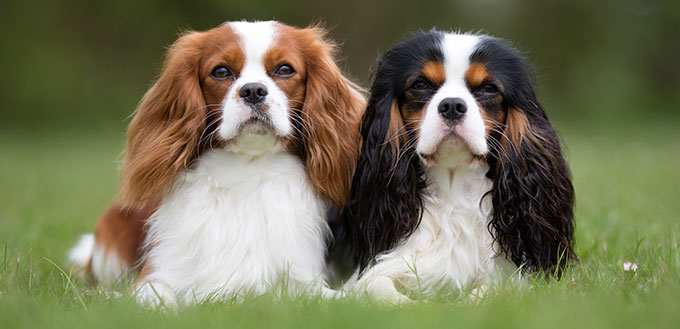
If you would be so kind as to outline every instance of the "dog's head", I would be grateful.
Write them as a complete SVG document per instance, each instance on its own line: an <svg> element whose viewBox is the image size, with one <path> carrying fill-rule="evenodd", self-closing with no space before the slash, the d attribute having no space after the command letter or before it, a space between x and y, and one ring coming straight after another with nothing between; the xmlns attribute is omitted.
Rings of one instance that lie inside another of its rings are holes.
<svg viewBox="0 0 680 329"><path fill-rule="evenodd" d="M333 58L335 47L325 39L325 31L318 27L299 29L276 22L231 22L203 32L186 32L169 48L160 77L143 98L129 127L127 149L122 175L121 200L126 206L137 206L168 188L179 172L187 168L206 150L213 148L228 148L236 152L256 154L274 147L282 147L303 159L311 179L318 191L339 207L344 203L358 152L358 126L364 102L355 85L342 75ZM265 143L243 143L252 139L272 141Z"/></svg>

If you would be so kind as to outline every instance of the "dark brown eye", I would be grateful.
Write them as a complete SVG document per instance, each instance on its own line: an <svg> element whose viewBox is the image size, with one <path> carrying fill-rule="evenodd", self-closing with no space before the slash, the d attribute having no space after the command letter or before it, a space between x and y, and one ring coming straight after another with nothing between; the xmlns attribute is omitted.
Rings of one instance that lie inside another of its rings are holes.
<svg viewBox="0 0 680 329"><path fill-rule="evenodd" d="M218 66L211 72L211 76L217 80L225 80L234 76L232 72L228 67L224 66Z"/></svg>
<svg viewBox="0 0 680 329"><path fill-rule="evenodd" d="M478 92L480 95L487 96L492 96L498 93L499 91L498 87L496 85L489 83L483 85L478 88Z"/></svg>
<svg viewBox="0 0 680 329"><path fill-rule="evenodd" d="M430 84L423 80L417 80L412 83L410 88L416 90L424 90L430 88Z"/></svg>
<svg viewBox="0 0 680 329"><path fill-rule="evenodd" d="M281 64L274 70L273 75L278 77L287 78L292 76L297 72L290 65L286 64Z"/></svg>

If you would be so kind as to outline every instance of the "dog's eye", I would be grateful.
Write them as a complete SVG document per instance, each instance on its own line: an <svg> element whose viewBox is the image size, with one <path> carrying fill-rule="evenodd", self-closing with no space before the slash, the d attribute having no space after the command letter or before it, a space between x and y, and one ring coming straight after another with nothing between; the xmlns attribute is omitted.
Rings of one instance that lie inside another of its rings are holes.
<svg viewBox="0 0 680 329"><path fill-rule="evenodd" d="M224 66L218 66L211 72L211 76L217 80L225 80L231 77L233 77L233 73L232 72L228 67Z"/></svg>
<svg viewBox="0 0 680 329"><path fill-rule="evenodd" d="M424 90L430 88L430 84L423 80L419 80L421 79L415 81L411 84L410 88L416 90Z"/></svg>
<svg viewBox="0 0 680 329"><path fill-rule="evenodd" d="M285 78L293 76L296 72L290 65L286 64L281 64L274 70L273 75L278 77L282 77Z"/></svg>
<svg viewBox="0 0 680 329"><path fill-rule="evenodd" d="M492 83L488 83L481 86L477 89L478 93L479 94L483 96L492 96L498 93L499 91L498 87Z"/></svg>

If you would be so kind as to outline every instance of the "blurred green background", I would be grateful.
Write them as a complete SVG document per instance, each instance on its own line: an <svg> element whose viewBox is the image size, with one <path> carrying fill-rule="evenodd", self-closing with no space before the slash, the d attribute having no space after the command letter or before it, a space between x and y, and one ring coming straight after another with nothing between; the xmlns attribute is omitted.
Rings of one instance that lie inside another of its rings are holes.
<svg viewBox="0 0 680 329"><path fill-rule="evenodd" d="M436 27L446 30L479 31L508 39L527 54L536 71L540 95L552 118L580 124L592 123L611 125L624 124L632 120L678 120L680 101L680 0L636 0L602 1L572 0L525 1L487 0L411 1L380 0L376 1L354 0L332 1L304 0L285 1L281 0L105 1L31 1L5 0L0 3L0 29L2 74L0 80L0 108L3 128L32 129L48 125L52 129L92 129L103 124L124 127L126 118L158 73L165 49L182 29L207 29L228 20L259 20L276 19L300 27L319 20L332 29L331 37L342 43L342 58L347 72L365 87L368 83L371 70L379 53L408 35L409 31Z"/></svg>

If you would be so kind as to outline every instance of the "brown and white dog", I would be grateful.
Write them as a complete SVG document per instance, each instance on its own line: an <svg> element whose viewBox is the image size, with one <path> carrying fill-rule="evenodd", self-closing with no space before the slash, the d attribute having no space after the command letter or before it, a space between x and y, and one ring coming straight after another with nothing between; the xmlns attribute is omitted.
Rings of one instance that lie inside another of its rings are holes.
<svg viewBox="0 0 680 329"><path fill-rule="evenodd" d="M324 39L325 32L317 27L299 29L273 21L263 22L231 22L203 32L185 32L169 49L160 77L143 98L130 125L119 200L99 220L93 236L85 236L70 255L73 261L87 266L93 278L107 286L127 272L139 273L136 289L138 299L144 303L192 303L250 292L261 293L282 282L293 288L312 287L324 290L324 260L329 232L326 216L329 206L342 207L346 199L359 150L359 126L365 102L357 87L342 75L333 58L335 47Z"/></svg>

